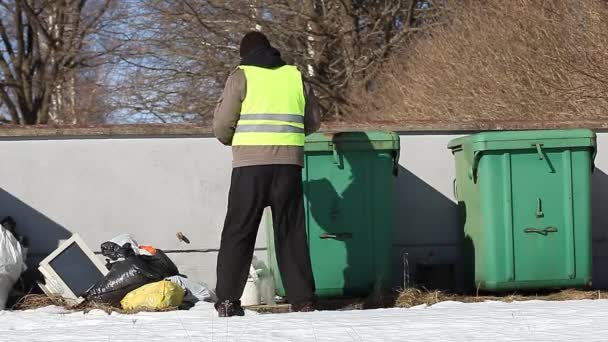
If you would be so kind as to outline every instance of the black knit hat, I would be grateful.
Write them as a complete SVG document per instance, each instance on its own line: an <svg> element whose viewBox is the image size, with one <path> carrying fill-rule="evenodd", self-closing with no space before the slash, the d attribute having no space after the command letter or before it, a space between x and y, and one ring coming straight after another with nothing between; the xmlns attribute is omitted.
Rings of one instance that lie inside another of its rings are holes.
<svg viewBox="0 0 608 342"><path fill-rule="evenodd" d="M255 31L251 31L246 34L242 39L240 45L239 53L241 58L245 57L250 53L261 48L270 48L271 46L269 41L265 35L259 32Z"/></svg>

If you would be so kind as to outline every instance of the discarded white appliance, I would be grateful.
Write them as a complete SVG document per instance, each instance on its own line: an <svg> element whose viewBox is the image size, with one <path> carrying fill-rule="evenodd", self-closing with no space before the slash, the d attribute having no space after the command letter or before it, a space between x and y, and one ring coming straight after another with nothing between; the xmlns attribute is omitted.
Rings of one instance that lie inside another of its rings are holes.
<svg viewBox="0 0 608 342"><path fill-rule="evenodd" d="M72 237L63 243L39 264L39 270L45 279L45 283L38 283L41 289L49 296L59 296L65 299L72 304L78 304L85 299L81 296L107 274L108 270L101 261L85 243L78 234L73 234Z"/></svg>

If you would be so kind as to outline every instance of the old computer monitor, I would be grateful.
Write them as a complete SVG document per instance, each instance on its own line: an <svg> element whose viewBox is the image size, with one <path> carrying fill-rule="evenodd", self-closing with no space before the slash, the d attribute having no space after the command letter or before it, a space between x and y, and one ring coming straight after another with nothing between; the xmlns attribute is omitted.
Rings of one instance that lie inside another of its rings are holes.
<svg viewBox="0 0 608 342"><path fill-rule="evenodd" d="M87 246L78 234L75 234L39 263L39 270L45 279L45 284L38 283L42 290L48 295L60 296L72 303L79 303L83 301L82 295L107 274L108 270L102 262Z"/></svg>

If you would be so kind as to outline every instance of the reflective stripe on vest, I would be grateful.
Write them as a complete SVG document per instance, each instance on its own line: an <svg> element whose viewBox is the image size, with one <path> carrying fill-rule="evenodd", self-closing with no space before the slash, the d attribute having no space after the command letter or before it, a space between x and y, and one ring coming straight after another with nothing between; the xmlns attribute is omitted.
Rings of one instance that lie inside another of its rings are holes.
<svg viewBox="0 0 608 342"><path fill-rule="evenodd" d="M271 69L249 66L238 66L245 73L247 92L241 107L240 117L232 143L233 146L265 146L270 145L293 146L304 146L304 112L305 102L301 75L295 66L285 66L275 69Z"/></svg>

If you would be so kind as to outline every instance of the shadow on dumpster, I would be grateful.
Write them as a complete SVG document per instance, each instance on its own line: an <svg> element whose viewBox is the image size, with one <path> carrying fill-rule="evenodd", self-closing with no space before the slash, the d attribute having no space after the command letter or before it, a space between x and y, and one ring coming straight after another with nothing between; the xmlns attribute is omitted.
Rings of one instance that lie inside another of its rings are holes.
<svg viewBox="0 0 608 342"><path fill-rule="evenodd" d="M326 166L322 171L316 170L307 176L304 182L308 220L310 245L317 252L321 251L327 258L321 261L321 256L311 253L313 267L319 271L316 275L317 293L323 295L323 289L319 289L319 284L324 287L332 287L330 291L339 292L343 295L350 296L369 294L373 290L379 276L374 269L374 245L374 230L380 219L377 212L379 203L374 203L374 194L369 186L378 182L372 178L374 168L386 166L391 153L378 154L373 151L373 146L365 133L348 132L349 136L357 140L355 150L348 148L342 148L338 133L333 136L336 151L334 164ZM342 284L334 272L342 272L343 282ZM315 221L318 228L310 221ZM390 178L385 182L391 182ZM379 252L391 252L388 250Z"/></svg>

